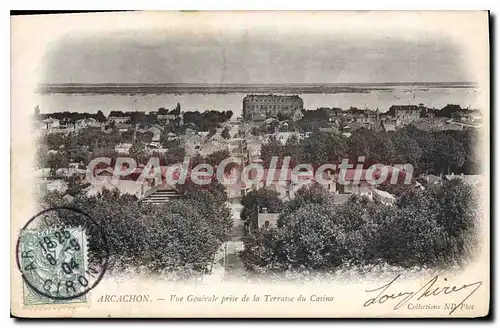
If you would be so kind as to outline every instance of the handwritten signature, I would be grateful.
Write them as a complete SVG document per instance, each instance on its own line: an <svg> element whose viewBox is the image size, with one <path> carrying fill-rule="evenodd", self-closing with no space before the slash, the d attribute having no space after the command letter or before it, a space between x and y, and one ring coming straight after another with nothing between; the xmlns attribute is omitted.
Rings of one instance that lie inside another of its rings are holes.
<svg viewBox="0 0 500 328"><path fill-rule="evenodd" d="M460 287L454 286L439 286L437 282L439 278L439 274L431 279L416 291L412 292L401 292L393 293L387 291L391 286L401 275L398 275L390 282L380 287L369 290L364 290L368 293L379 292L374 298L370 298L364 303L364 307L366 307L377 304L382 304L389 300L400 300L394 307L394 311L398 309L409 302L413 298L418 296L417 300L428 297L440 295L446 295L466 290L471 292L449 312L450 316L456 310L479 289L482 284L482 281L477 281L472 283L464 284ZM448 281L445 277L443 281Z"/></svg>

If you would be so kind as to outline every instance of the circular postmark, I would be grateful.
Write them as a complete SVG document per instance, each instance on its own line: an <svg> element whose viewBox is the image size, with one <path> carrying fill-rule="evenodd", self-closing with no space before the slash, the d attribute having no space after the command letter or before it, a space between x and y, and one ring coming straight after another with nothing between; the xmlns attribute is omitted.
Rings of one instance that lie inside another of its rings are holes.
<svg viewBox="0 0 500 328"><path fill-rule="evenodd" d="M56 300L69 300L83 296L96 286L102 278L107 268L109 252L105 234L100 225L89 216L78 209L67 207L58 207L45 210L32 217L21 230L17 243L16 250L17 265L28 288L46 297Z"/></svg>

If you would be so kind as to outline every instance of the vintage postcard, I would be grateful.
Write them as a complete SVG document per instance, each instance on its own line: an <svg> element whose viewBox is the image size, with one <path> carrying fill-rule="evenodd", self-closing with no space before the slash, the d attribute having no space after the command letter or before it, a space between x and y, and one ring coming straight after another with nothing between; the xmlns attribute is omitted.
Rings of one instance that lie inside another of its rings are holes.
<svg viewBox="0 0 500 328"><path fill-rule="evenodd" d="M489 77L489 15L487 11L381 12L137 12L12 16L11 134L11 313L18 317L67 317L188 318L199 317L382 318L421 317L466 318L488 316L490 306Z"/></svg>

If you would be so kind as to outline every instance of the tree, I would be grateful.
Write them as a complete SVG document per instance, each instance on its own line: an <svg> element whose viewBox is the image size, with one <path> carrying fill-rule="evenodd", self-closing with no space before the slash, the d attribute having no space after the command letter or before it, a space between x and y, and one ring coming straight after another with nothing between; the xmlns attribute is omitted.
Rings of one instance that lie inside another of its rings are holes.
<svg viewBox="0 0 500 328"><path fill-rule="evenodd" d="M283 150L283 156L290 156L290 162L292 166L295 164L300 163L305 156L303 153L303 149L297 135L294 134L289 137Z"/></svg>
<svg viewBox="0 0 500 328"><path fill-rule="evenodd" d="M180 163L182 162L186 154L185 149L179 145L176 145L171 148L169 148L165 154L164 159L165 165L169 165L173 164Z"/></svg>
<svg viewBox="0 0 500 328"><path fill-rule="evenodd" d="M220 237L216 226L214 230L213 217L203 216L204 203L193 200L175 200L163 205L150 208L147 216L152 220L147 224L148 244L146 250L141 257L148 261L147 266L150 272L180 272L184 275L191 275L206 272L211 265L216 251L220 245Z"/></svg>
<svg viewBox="0 0 500 328"><path fill-rule="evenodd" d="M90 187L90 183L82 181L77 175L74 175L68 178L68 187L66 191L66 193L73 197L74 197L81 194L89 185Z"/></svg>
<svg viewBox="0 0 500 328"><path fill-rule="evenodd" d="M286 202L278 220L278 227L282 226L287 219L289 215L300 208L306 204L314 204L329 205L333 205L333 196L318 183L314 183L310 185L305 185L295 192L295 197L287 202Z"/></svg>
<svg viewBox="0 0 500 328"><path fill-rule="evenodd" d="M212 166L216 171L216 169L224 159L231 157L231 156L230 152L226 149L222 149L224 150L219 150L214 152L210 154L206 157L206 162Z"/></svg>
<svg viewBox="0 0 500 328"><path fill-rule="evenodd" d="M469 258L472 252L476 248L478 240L478 212L480 208L476 192L469 186L458 180L452 180L440 186L429 187L425 191L414 189L402 196L398 202L398 212L393 223L386 221L389 225L388 230L390 235L386 238L388 254L387 259L392 262L409 266L417 264L438 265L447 264L461 264L464 260ZM407 246L402 246L401 241L407 239ZM412 255L401 256L402 252L406 253L411 251Z"/></svg>
<svg viewBox="0 0 500 328"><path fill-rule="evenodd" d="M164 108L165 107L162 107L158 108L158 115L167 115L169 112L169 110Z"/></svg>
<svg viewBox="0 0 500 328"><path fill-rule="evenodd" d="M47 165L48 165L50 169L50 173L53 177L55 175L57 170L62 168L66 168L69 166L69 162L68 157L64 152L60 151L59 151L55 154L50 154L47 160Z"/></svg>
<svg viewBox="0 0 500 328"><path fill-rule="evenodd" d="M193 124L195 129L198 131L210 131L211 129L219 127L221 123L228 121L232 115L231 111L226 112L222 112L210 110L211 111L205 111L201 113L198 111L190 112L192 111L184 112L183 117L185 124Z"/></svg>
<svg viewBox="0 0 500 328"><path fill-rule="evenodd" d="M102 123L107 121L105 120L107 120L105 116L101 110L98 110L97 114L96 115L96 120Z"/></svg>
<svg viewBox="0 0 500 328"><path fill-rule="evenodd" d="M190 167L191 169L195 167L200 164L206 163L206 158L197 153L193 156L190 157Z"/></svg>
<svg viewBox="0 0 500 328"><path fill-rule="evenodd" d="M225 120L228 121L230 120L233 115L233 112L229 110L230 111L224 111Z"/></svg>
<svg viewBox="0 0 500 328"><path fill-rule="evenodd" d="M451 172L455 172L465 163L465 159L466 155L463 146L457 140L455 131L446 131L446 133L442 133L438 135L437 146L437 156L436 163L445 163L441 167L441 172L445 171L449 174Z"/></svg>
<svg viewBox="0 0 500 328"><path fill-rule="evenodd" d="M405 184L399 177L397 183L391 183L390 179L385 180L383 183L377 185L377 189L385 191L397 197L401 197L404 196L412 191L413 189L418 188L420 188L415 185L415 179L411 179L413 180L409 184Z"/></svg>
<svg viewBox="0 0 500 328"><path fill-rule="evenodd" d="M175 108L171 111L171 114L176 116L180 115L181 111L181 107L180 103L177 103Z"/></svg>
<svg viewBox="0 0 500 328"><path fill-rule="evenodd" d="M452 117L452 114L462 111L462 109L460 105L452 104L448 104L440 110L439 110L435 112L436 117Z"/></svg>
<svg viewBox="0 0 500 328"><path fill-rule="evenodd" d="M413 166L417 166L422 155L422 151L418 142L407 134L407 130L401 129L391 135L391 140L394 146L395 154L396 154L395 159L397 163L408 164L412 164Z"/></svg>
<svg viewBox="0 0 500 328"><path fill-rule="evenodd" d="M329 117L328 113L325 109L321 108L316 110L302 110L303 115L302 119L296 122L297 125L301 131L316 132L322 127L326 127L329 121Z"/></svg>
<svg viewBox="0 0 500 328"><path fill-rule="evenodd" d="M463 255L470 255L477 245L478 235L478 219L480 216L480 209L479 192L469 185L466 184L459 179L454 179L444 183L442 187L436 191L436 196L440 214L437 219L438 223L445 231L448 237L447 239L448 247L446 248L450 261L459 262Z"/></svg>
<svg viewBox="0 0 500 328"><path fill-rule="evenodd" d="M56 133L46 134L45 140L42 139L42 143L45 143L49 149L53 149L56 150L61 148L66 142L66 137L62 134Z"/></svg>
<svg viewBox="0 0 500 328"><path fill-rule="evenodd" d="M224 139L230 139L230 135L228 127L226 127L222 130L221 135Z"/></svg>
<svg viewBox="0 0 500 328"><path fill-rule="evenodd" d="M139 164L145 164L148 162L149 158L147 151L146 153L145 145L140 141L138 141L133 144L129 151L129 155Z"/></svg>
<svg viewBox="0 0 500 328"><path fill-rule="evenodd" d="M461 132L457 137L459 143L463 145L465 156L465 162L462 168L463 174L478 174L481 170L481 164L483 160L483 157L481 152L476 151L481 143L481 141L477 131L474 129L467 129L469 130L459 131Z"/></svg>
<svg viewBox="0 0 500 328"><path fill-rule="evenodd" d="M260 232L243 237L244 248L239 256L243 263L247 272L267 275L271 271L275 271L282 272L286 270L276 258L276 253L278 250L277 246L278 244L276 232L274 229L267 229Z"/></svg>
<svg viewBox="0 0 500 328"><path fill-rule="evenodd" d="M89 163L91 155L88 150L84 147L77 146L68 151L67 155L70 162L82 163L85 165Z"/></svg>
<svg viewBox="0 0 500 328"><path fill-rule="evenodd" d="M334 216L329 207L316 204L308 204L291 215L288 219L286 225L276 230L265 231L257 235L254 240L250 238L246 240L244 250L240 257L249 271L271 272L275 271L280 272L289 270L312 269L324 269L341 263L340 258L336 256L339 247L335 235L337 228L330 218ZM260 239L260 245L254 242Z"/></svg>
<svg viewBox="0 0 500 328"><path fill-rule="evenodd" d="M390 214L383 217L378 221L378 240L372 248L382 261L392 265L407 267L420 267L424 266L433 267L437 267L441 265L446 247L445 241L446 237L444 230L437 222L436 216L430 208L411 206L404 206L391 209ZM432 199L425 199L426 195L422 195L423 199L418 201L425 203L432 202Z"/></svg>
<svg viewBox="0 0 500 328"><path fill-rule="evenodd" d="M416 141L418 145L421 150L420 158L417 164L418 172L427 173L437 173L435 169L437 157L436 158L437 146L438 142L436 136L439 134L423 131L418 129L412 126L409 126L402 129L409 138Z"/></svg>
<svg viewBox="0 0 500 328"><path fill-rule="evenodd" d="M187 277L205 272L211 267L215 253L222 241L228 240L232 224L230 212L227 208L217 192L201 191L185 199L173 200L165 204L154 205L138 203L135 197L121 194L116 190L106 190L95 196L78 195L69 203L58 194L44 192L40 201L44 207L62 204L78 208L99 223L106 235L109 252L109 271L116 272L133 269L146 274L175 274L182 277ZM85 227L89 243L89 253L103 253L103 247L91 248L95 245L100 245L100 231L91 224ZM82 226L81 218L68 215L58 219L66 226Z"/></svg>
<svg viewBox="0 0 500 328"><path fill-rule="evenodd" d="M306 163L321 164L326 163L327 159L327 152L324 142L323 144L324 137L323 139L324 134L313 134L311 137L306 139L301 142L302 154L303 156L302 161Z"/></svg>
<svg viewBox="0 0 500 328"><path fill-rule="evenodd" d="M216 134L216 129L217 128L213 127L211 129L210 127L209 133L207 135L207 139L209 139Z"/></svg>
<svg viewBox="0 0 500 328"><path fill-rule="evenodd" d="M331 272L344 265L355 265L358 269L382 263L407 268L438 268L451 265L462 264L471 257L478 244L478 215L479 205L473 189L459 181L451 181L438 188L412 189L400 197L394 206L387 206L364 197L353 195L343 205L336 205L316 191L323 200L319 201L310 190L305 190L293 201L286 203L282 212L276 229L264 229L253 234L244 240L244 250L241 254L242 260L249 271L266 274L272 273Z"/></svg>
<svg viewBox="0 0 500 328"><path fill-rule="evenodd" d="M49 148L45 144L41 143L38 143L37 146L35 156L35 161L37 168L44 168L49 167L48 160L50 156L49 152Z"/></svg>
<svg viewBox="0 0 500 328"><path fill-rule="evenodd" d="M263 144L262 143L261 152L261 157L265 166L268 167L271 161L272 157L276 156L280 159L282 160L285 155L284 150L284 148L281 142L274 137L271 137L269 141ZM280 167L281 166L281 162L276 166Z"/></svg>
<svg viewBox="0 0 500 328"><path fill-rule="evenodd" d="M394 146L388 134L384 132L378 133L372 130L361 128L348 139L349 141L348 146L351 151L350 154L352 159L356 159L360 156L365 156L366 161L373 161L373 162L389 164L393 162L395 152L394 150Z"/></svg>
<svg viewBox="0 0 500 328"><path fill-rule="evenodd" d="M247 227L257 228L258 224L258 214L263 208L267 208L268 213L278 213L282 210L283 203L279 196L279 194L274 190L266 188L261 188L259 189L250 191L242 198L241 203L243 205L243 209L241 213L241 218L245 223Z"/></svg>
<svg viewBox="0 0 500 328"><path fill-rule="evenodd" d="M186 197L194 205L198 204L200 214L205 217L211 226L212 232L217 239L218 243L226 242L230 240L233 223L232 215L230 210L226 205L227 195L224 186L218 182L213 180L213 181L208 188L199 188L195 190L192 189L186 193Z"/></svg>
<svg viewBox="0 0 500 328"><path fill-rule="evenodd" d="M286 121L290 118L289 117L280 112L278 112L277 117L278 120L281 121Z"/></svg>
<svg viewBox="0 0 500 328"><path fill-rule="evenodd" d="M154 133L150 131L146 131L143 133L142 133L138 131L136 133L136 139L145 143L149 143L152 142L153 136L154 138Z"/></svg>
<svg viewBox="0 0 500 328"><path fill-rule="evenodd" d="M323 136L324 142L324 147L326 148L326 152L328 163L340 163L342 159L347 157L348 151L348 143L347 138L342 135L328 134L325 136Z"/></svg>
<svg viewBox="0 0 500 328"><path fill-rule="evenodd" d="M329 272L346 263L362 264L366 262L370 250L369 243L376 231L372 222L372 212L367 208L370 204L364 201L353 201L350 206L336 207L328 204L312 203L306 203L288 216L277 230L264 231L247 240L241 257L246 267L250 270L264 273L271 272L297 271L310 270L324 272ZM256 244L255 240L260 240L260 245Z"/></svg>

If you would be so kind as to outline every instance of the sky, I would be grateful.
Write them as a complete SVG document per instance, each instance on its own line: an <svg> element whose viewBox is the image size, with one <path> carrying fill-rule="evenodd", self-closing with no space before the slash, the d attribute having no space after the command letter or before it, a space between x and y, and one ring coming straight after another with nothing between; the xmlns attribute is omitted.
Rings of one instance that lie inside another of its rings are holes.
<svg viewBox="0 0 500 328"><path fill-rule="evenodd" d="M102 35L74 35L61 39L46 52L43 64L43 83L366 83L389 82L464 82L468 81L459 49L444 39L432 36L412 39L392 37L371 38L361 35L324 35L302 33L288 34L246 30L240 33L167 34L147 32L121 33Z"/></svg>

